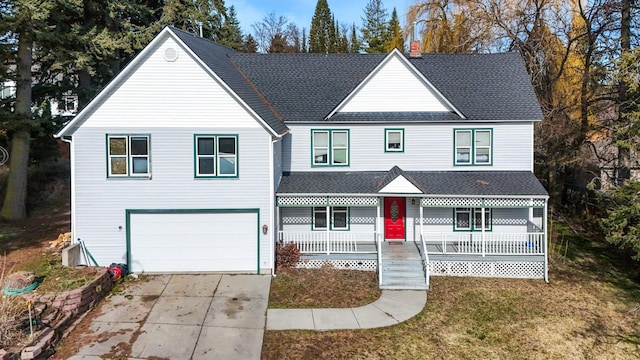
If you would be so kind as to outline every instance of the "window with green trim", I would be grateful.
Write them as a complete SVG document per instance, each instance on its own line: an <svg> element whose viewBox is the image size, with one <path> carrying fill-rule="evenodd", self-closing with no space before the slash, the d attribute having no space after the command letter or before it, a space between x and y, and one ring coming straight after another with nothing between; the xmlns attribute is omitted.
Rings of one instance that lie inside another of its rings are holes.
<svg viewBox="0 0 640 360"><path fill-rule="evenodd" d="M455 157L454 161L455 165L492 165L492 129L454 129L454 135L455 151L454 155Z"/></svg>
<svg viewBox="0 0 640 360"><path fill-rule="evenodd" d="M150 158L149 135L107 135L108 177L150 177Z"/></svg>
<svg viewBox="0 0 640 360"><path fill-rule="evenodd" d="M404 129L385 129L385 152L404 152Z"/></svg>
<svg viewBox="0 0 640 360"><path fill-rule="evenodd" d="M482 231L482 208L456 208L454 211L454 230L459 231ZM485 208L485 214L484 231L491 231L492 227L492 210L488 208Z"/></svg>
<svg viewBox="0 0 640 360"><path fill-rule="evenodd" d="M195 177L238 177L238 146L237 135L195 135Z"/></svg>
<svg viewBox="0 0 640 360"><path fill-rule="evenodd" d="M329 207L330 215L330 230L349 230L349 207ZM327 207L314 207L312 212L313 214L313 230L327 230Z"/></svg>
<svg viewBox="0 0 640 360"><path fill-rule="evenodd" d="M349 130L312 130L311 133L312 165L315 166L349 166Z"/></svg>

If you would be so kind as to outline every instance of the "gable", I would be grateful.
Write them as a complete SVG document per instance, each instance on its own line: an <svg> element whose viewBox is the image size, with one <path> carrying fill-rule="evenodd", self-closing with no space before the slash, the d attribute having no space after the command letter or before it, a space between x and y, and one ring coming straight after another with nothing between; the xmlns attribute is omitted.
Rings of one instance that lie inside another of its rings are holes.
<svg viewBox="0 0 640 360"><path fill-rule="evenodd" d="M402 175L400 175L397 177L379 191L379 193L393 193L414 194L420 194L424 193Z"/></svg>
<svg viewBox="0 0 640 360"><path fill-rule="evenodd" d="M261 126L219 82L209 74L171 36L166 36L164 40L155 44L141 61L128 71L128 73L98 105L94 112L83 122L82 127L255 127Z"/></svg>
<svg viewBox="0 0 640 360"><path fill-rule="evenodd" d="M423 80L415 70L407 62L402 60L399 55L392 53L386 61L359 86L337 110L339 112L448 112L453 111L427 82Z"/></svg>

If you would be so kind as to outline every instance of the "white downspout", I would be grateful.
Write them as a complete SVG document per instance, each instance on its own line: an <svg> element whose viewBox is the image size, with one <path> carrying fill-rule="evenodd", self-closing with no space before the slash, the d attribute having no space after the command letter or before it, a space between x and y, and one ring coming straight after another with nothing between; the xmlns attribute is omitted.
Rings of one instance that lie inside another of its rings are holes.
<svg viewBox="0 0 640 360"><path fill-rule="evenodd" d="M271 276L275 276L275 242L277 238L278 228L276 225L275 212L276 203L275 201L276 195L275 197L276 188L275 190L274 167L274 148L275 142L280 140L277 138L272 140L271 141L269 151L270 166L269 167L269 187L270 200L269 213L272 232L269 248L271 259Z"/></svg>
<svg viewBox="0 0 640 360"><path fill-rule="evenodd" d="M71 228L70 226L71 234L71 244L77 243L76 236L77 232L76 231L76 198L75 194L76 188L75 181L76 183L75 170L75 158L74 143L71 139L67 139L63 136L64 137L60 137L61 140L69 144L70 168L70 182L71 186L70 193L70 198Z"/></svg>

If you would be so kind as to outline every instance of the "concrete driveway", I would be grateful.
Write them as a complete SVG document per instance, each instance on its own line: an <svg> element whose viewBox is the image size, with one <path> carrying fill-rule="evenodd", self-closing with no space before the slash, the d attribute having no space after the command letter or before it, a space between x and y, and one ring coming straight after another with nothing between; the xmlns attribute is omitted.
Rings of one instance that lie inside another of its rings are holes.
<svg viewBox="0 0 640 360"><path fill-rule="evenodd" d="M126 287L123 293L114 295L106 299L101 307L101 313L90 324L90 333L85 334L80 340L86 339L86 343L72 359L102 359L106 358L153 359L260 359L271 276L247 275L158 275L148 277Z"/></svg>

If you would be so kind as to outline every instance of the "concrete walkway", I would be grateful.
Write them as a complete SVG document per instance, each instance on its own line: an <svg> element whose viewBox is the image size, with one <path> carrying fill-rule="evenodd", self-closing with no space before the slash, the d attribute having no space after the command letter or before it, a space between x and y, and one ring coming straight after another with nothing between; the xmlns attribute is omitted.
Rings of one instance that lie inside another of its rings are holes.
<svg viewBox="0 0 640 360"><path fill-rule="evenodd" d="M383 290L380 298L374 302L364 306L353 308L321 309L267 309L267 330L331 330L364 329L389 326L408 320L422 311L426 303L427 295L426 291L401 290L397 291Z"/></svg>
<svg viewBox="0 0 640 360"><path fill-rule="evenodd" d="M97 360L106 358L148 359L260 359L265 323L267 330L286 330L303 329L318 330L363 329L394 325L413 317L422 310L426 302L426 291L382 291L381 297L373 303L358 308L314 309L267 309L271 276L245 275L212 275L164 275L152 276L126 287L122 293L114 294L105 299L99 313L77 340L83 345L70 360Z"/></svg>

